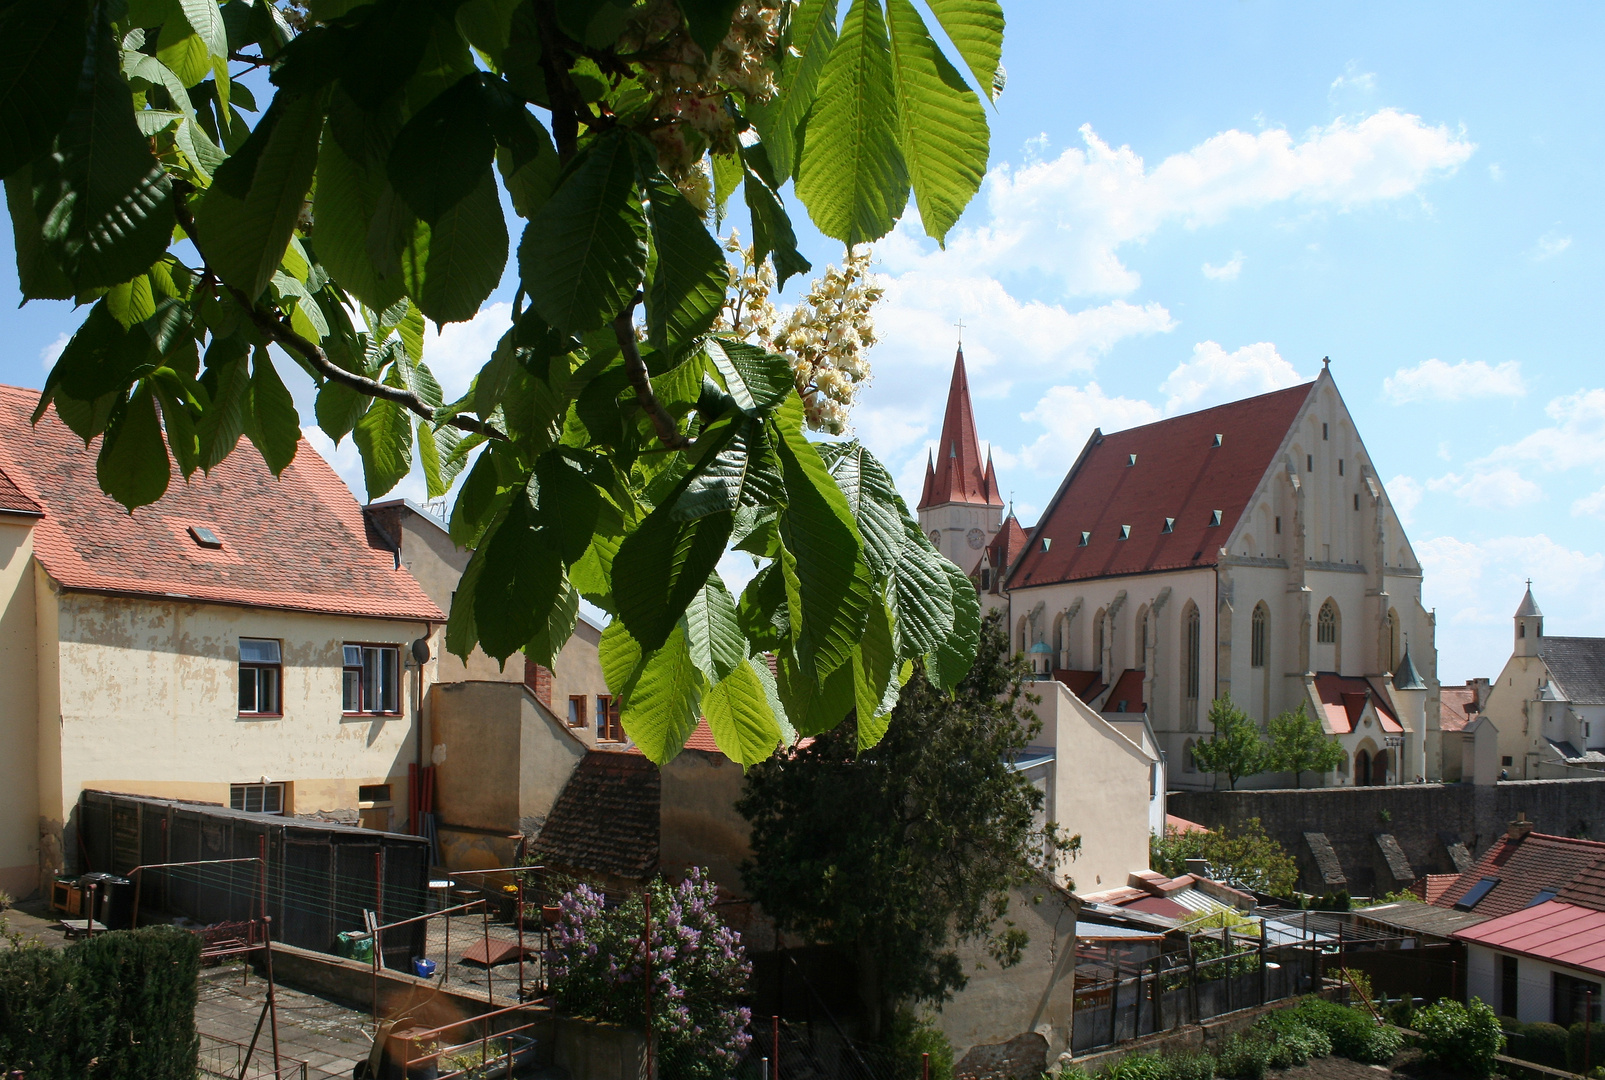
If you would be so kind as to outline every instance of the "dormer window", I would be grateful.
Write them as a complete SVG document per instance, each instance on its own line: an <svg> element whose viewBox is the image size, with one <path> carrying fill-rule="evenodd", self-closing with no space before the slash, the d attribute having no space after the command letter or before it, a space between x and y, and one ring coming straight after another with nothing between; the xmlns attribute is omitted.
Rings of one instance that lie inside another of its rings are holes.
<svg viewBox="0 0 1605 1080"><path fill-rule="evenodd" d="M1082 531L1080 534L1080 540L1078 546L1083 547L1088 546L1090 539L1091 533L1087 531Z"/></svg>
<svg viewBox="0 0 1605 1080"><path fill-rule="evenodd" d="M1137 454L1133 453L1128 455L1128 467L1134 466L1137 462Z"/></svg>
<svg viewBox="0 0 1605 1080"><path fill-rule="evenodd" d="M1175 519L1171 517L1166 517L1164 520L1164 524L1162 532L1167 534L1173 532L1174 521Z"/></svg>
<svg viewBox="0 0 1605 1080"><path fill-rule="evenodd" d="M1125 540L1129 538L1131 528L1129 524L1125 525L1121 525L1118 538L1121 540Z"/></svg>
<svg viewBox="0 0 1605 1080"><path fill-rule="evenodd" d="M1223 435L1219 433L1213 434L1212 447L1216 448L1221 447L1223 443Z"/></svg>
<svg viewBox="0 0 1605 1080"><path fill-rule="evenodd" d="M1043 537L1041 541L1041 548L1043 552L1049 551L1051 544L1051 538L1047 537Z"/></svg>
<svg viewBox="0 0 1605 1080"><path fill-rule="evenodd" d="M1223 511L1217 509L1212 511L1210 525L1213 527L1219 527L1222 523Z"/></svg>

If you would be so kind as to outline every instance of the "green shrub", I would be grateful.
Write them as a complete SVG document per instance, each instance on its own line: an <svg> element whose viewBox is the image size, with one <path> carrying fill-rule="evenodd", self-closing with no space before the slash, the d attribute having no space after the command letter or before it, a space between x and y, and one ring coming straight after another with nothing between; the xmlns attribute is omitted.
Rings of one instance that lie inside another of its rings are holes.
<svg viewBox="0 0 1605 1080"><path fill-rule="evenodd" d="M1218 1053L1216 1065L1216 1075L1231 1080L1262 1080L1270 1066L1274 1055L1274 1045L1269 1036L1261 1031L1252 1029L1231 1036L1223 1042Z"/></svg>
<svg viewBox="0 0 1605 1080"><path fill-rule="evenodd" d="M1169 1080L1161 1058L1153 1054L1141 1053L1129 1055L1106 1067L1098 1072L1098 1080Z"/></svg>
<svg viewBox="0 0 1605 1080"><path fill-rule="evenodd" d="M1262 1017L1256 1024L1256 1028L1267 1033L1273 1040L1273 1067L1283 1068L1301 1065L1313 1058L1329 1056L1332 1052L1332 1042L1325 1032L1313 1027L1290 1010L1281 1010Z"/></svg>
<svg viewBox="0 0 1605 1080"><path fill-rule="evenodd" d="M1312 1029L1324 1033L1330 1041L1333 1054L1364 1063L1387 1064L1402 1046L1402 1036L1393 1028L1379 1025L1369 1013L1315 997L1307 997L1290 1011Z"/></svg>
<svg viewBox="0 0 1605 1080"><path fill-rule="evenodd" d="M881 1044L887 1050L898 1076L921 1077L923 1065L923 1054L930 1053L930 1080L952 1080L954 1060L952 1047L944 1034L926 1017L905 1009L897 1012L882 1034Z"/></svg>
<svg viewBox="0 0 1605 1080"><path fill-rule="evenodd" d="M1479 999L1473 998L1468 1006L1449 999L1443 999L1418 1011L1415 1016L1415 1029L1420 1035L1419 1043L1426 1058L1456 1076L1483 1078L1493 1074L1496 1056L1505 1046L1505 1037L1491 1008Z"/></svg>
<svg viewBox="0 0 1605 1080"><path fill-rule="evenodd" d="M1567 1066L1571 1071L1581 1073L1585 1071L1585 1061L1589 1069L1605 1064L1605 1030L1602 1030L1602 1024L1597 1022L1587 1027L1580 1022L1570 1026L1568 1035L1567 1056Z"/></svg>
<svg viewBox="0 0 1605 1080"><path fill-rule="evenodd" d="M1165 1080L1214 1080L1216 1073L1216 1062L1213 1056L1203 1051L1191 1051L1166 1054L1161 1058L1167 1069Z"/></svg>
<svg viewBox="0 0 1605 1080"><path fill-rule="evenodd" d="M1505 1052L1511 1057L1563 1070L1568 1067L1567 1049L1568 1033L1564 1027L1550 1023L1527 1024L1502 1020L1507 1040Z"/></svg>
<svg viewBox="0 0 1605 1080"><path fill-rule="evenodd" d="M201 942L193 935L166 926L103 934L61 950L29 949L0 951L0 1066L21 1070L32 1080L64 1080L90 1076L96 1080L194 1080L198 1045L194 1022Z"/></svg>

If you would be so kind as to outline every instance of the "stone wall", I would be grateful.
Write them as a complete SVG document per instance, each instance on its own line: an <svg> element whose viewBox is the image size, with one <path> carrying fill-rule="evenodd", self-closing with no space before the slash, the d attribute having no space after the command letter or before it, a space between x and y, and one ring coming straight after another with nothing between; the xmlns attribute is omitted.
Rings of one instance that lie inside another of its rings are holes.
<svg viewBox="0 0 1605 1080"><path fill-rule="evenodd" d="M1489 786L1458 784L1170 793L1170 813L1209 827L1236 826L1257 816L1268 833L1297 857L1301 871L1300 888L1318 893L1345 887L1352 895L1375 895L1403 887L1406 877L1458 872L1453 845L1462 844L1472 857L1480 856L1521 812L1543 833L1605 839L1605 777L1583 779L1512 781ZM1324 835L1336 856L1343 882L1332 881L1330 866L1324 876L1305 833ZM1408 867L1398 865L1401 850Z"/></svg>

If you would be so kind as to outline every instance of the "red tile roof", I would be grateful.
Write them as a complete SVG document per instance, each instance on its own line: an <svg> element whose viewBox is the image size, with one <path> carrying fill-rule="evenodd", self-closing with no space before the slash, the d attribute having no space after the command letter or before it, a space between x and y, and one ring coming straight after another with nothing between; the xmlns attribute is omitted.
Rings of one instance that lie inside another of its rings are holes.
<svg viewBox="0 0 1605 1080"><path fill-rule="evenodd" d="M1543 889L1564 890L1570 902L1605 909L1605 878L1596 869L1605 857L1605 843L1531 832L1521 838L1499 837L1472 869L1463 874L1432 903L1442 907L1452 907L1485 877L1499 882L1472 909L1475 913L1496 917L1524 909Z"/></svg>
<svg viewBox="0 0 1605 1080"><path fill-rule="evenodd" d="M1105 713L1115 713L1119 712L1139 714L1145 711L1146 704L1142 699L1142 685L1145 673L1142 669L1127 669L1118 678L1112 690L1103 704L1101 711ZM1122 702L1126 703L1124 709L1119 707Z"/></svg>
<svg viewBox="0 0 1605 1080"><path fill-rule="evenodd" d="M1442 731L1462 731L1475 710L1476 698L1476 689L1470 686L1445 686L1440 688L1440 727Z"/></svg>
<svg viewBox="0 0 1605 1080"><path fill-rule="evenodd" d="M1551 900L1529 908L1522 909L1454 933L1452 939L1483 945L1605 975L1605 912Z"/></svg>
<svg viewBox="0 0 1605 1080"><path fill-rule="evenodd" d="M17 514L31 516L42 516L42 510L39 505L22 492L5 472L0 472L0 513Z"/></svg>
<svg viewBox="0 0 1605 1080"><path fill-rule="evenodd" d="M1107 435L1096 430L1049 506L1033 537L1052 540L1046 552L1036 538L1008 581L1010 588L1108 576L1215 565L1218 557L1315 384L1310 383ZM1165 518L1174 518L1173 532L1164 533ZM1211 525L1214 512L1222 513L1219 527ZM1130 526L1129 539L1120 539L1123 526ZM1089 534L1086 546L1079 546L1083 531ZM1223 438L1220 447L1212 446L1216 434Z"/></svg>
<svg viewBox="0 0 1605 1080"><path fill-rule="evenodd" d="M1417 880L1411 887L1410 891L1427 904L1441 906L1436 903L1452 885L1459 880L1460 875L1452 873L1444 874L1429 874Z"/></svg>
<svg viewBox="0 0 1605 1080"><path fill-rule="evenodd" d="M1179 833L1197 832L1206 833L1211 831L1200 824L1178 816L1166 813L1166 829L1172 829Z"/></svg>
<svg viewBox="0 0 1605 1080"><path fill-rule="evenodd" d="M987 546L988 562L1000 571L1000 577L1005 574L1011 562L1021 556L1027 537L1027 530L1020 525L1016 516L1011 512L1000 525L1000 529Z"/></svg>
<svg viewBox="0 0 1605 1080"><path fill-rule="evenodd" d="M934 459L929 458L926 478L918 509L949 503L965 503L1002 506L990 455L983 466L961 347L956 355L941 435Z"/></svg>
<svg viewBox="0 0 1605 1080"><path fill-rule="evenodd" d="M1404 730L1398 719L1384 686L1380 682L1361 677L1342 676L1332 673L1319 673L1314 679L1316 693L1327 721L1335 734L1351 733L1359 723L1364 707L1368 701L1374 705L1381 728L1385 731L1398 733Z"/></svg>
<svg viewBox="0 0 1605 1080"><path fill-rule="evenodd" d="M28 499L45 511L33 530L35 556L50 576L67 588L96 592L186 598L191 600L359 616L441 622L446 618L368 524L349 489L304 439L292 464L275 480L255 448L245 441L208 476L197 472L186 483L175 468L165 497L130 514L101 491L95 474L99 439L87 449L51 410L34 426L29 421L38 391L0 386L0 467ZM209 527L224 543L220 549L202 548L187 531L193 526Z"/></svg>
<svg viewBox="0 0 1605 1080"><path fill-rule="evenodd" d="M1053 674L1054 680L1062 684L1073 694L1085 703L1089 704L1101 694L1105 686L1101 678L1101 672L1095 671L1064 669L1054 669Z"/></svg>

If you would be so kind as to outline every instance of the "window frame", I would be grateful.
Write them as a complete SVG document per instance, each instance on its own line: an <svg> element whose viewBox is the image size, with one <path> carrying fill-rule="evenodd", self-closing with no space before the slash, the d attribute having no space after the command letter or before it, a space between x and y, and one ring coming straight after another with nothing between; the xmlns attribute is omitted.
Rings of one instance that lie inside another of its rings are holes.
<svg viewBox="0 0 1605 1080"><path fill-rule="evenodd" d="M1261 601L1254 609L1251 616L1250 664L1252 669L1261 669L1267 666L1269 611Z"/></svg>
<svg viewBox="0 0 1605 1080"><path fill-rule="evenodd" d="M230 808L241 812L262 814L273 816L287 816L288 783L283 781L260 782L230 783ZM266 806L267 794L270 790L277 793L278 809L274 810L259 809L255 810L249 809L250 793L255 790L260 796L259 806ZM242 805L236 806L236 800Z"/></svg>
<svg viewBox="0 0 1605 1080"><path fill-rule="evenodd" d="M613 695L597 694L596 738L600 742L622 743L626 741L622 727L619 700Z"/></svg>
<svg viewBox="0 0 1605 1080"><path fill-rule="evenodd" d="M395 643L346 641L342 643L341 714L345 717L374 716L401 716L403 711L402 695L404 662L401 656L401 647ZM373 709L368 707L369 688L366 661L368 649L382 655L375 663L379 678L383 679L382 654L389 651L395 658L393 691L395 708ZM358 695L358 709L347 709L346 688L346 677L354 673L357 677ZM348 664L345 649L359 649L359 664Z"/></svg>
<svg viewBox="0 0 1605 1080"><path fill-rule="evenodd" d="M582 730L588 727L587 711L588 695L568 695L569 708L566 723L571 729Z"/></svg>
<svg viewBox="0 0 1605 1080"><path fill-rule="evenodd" d="M1329 600L1323 603L1317 614L1317 644L1328 645L1335 645L1337 641L1339 616L1335 605Z"/></svg>
<svg viewBox="0 0 1605 1080"><path fill-rule="evenodd" d="M1184 627L1185 637L1183 698L1190 702L1196 702L1201 698L1202 650L1202 629L1201 612L1196 606L1190 606L1184 616Z"/></svg>
<svg viewBox="0 0 1605 1080"><path fill-rule="evenodd" d="M236 703L238 716L251 719L283 718L283 644L281 639L269 638L239 637L236 644L242 657L237 662ZM254 697L257 705L261 705L262 673L271 672L273 679L275 708L266 710L259 708L249 710L242 707L246 671L252 672L255 689ZM277 663L243 659L243 642L272 642L279 657Z"/></svg>

